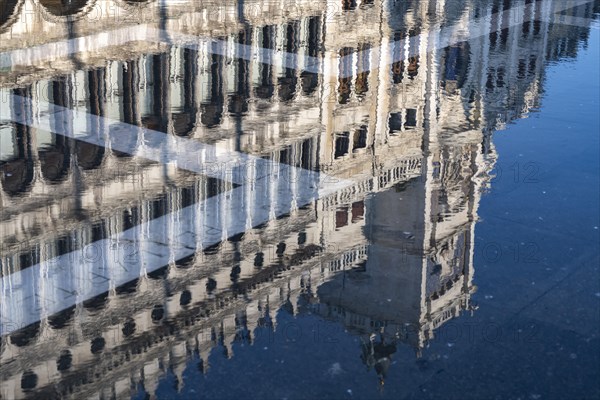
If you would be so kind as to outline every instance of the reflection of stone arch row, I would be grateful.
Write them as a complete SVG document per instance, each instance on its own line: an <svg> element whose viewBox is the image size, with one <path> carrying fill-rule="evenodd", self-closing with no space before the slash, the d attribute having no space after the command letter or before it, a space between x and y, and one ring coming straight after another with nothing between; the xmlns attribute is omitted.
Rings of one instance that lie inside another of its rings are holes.
<svg viewBox="0 0 600 400"><path fill-rule="evenodd" d="M61 135L52 135L53 142L42 148L34 148L40 133L19 122L12 122L14 145L14 157L0 164L2 187L4 192L12 196L27 192L41 179L41 185L64 182L70 174L72 154L79 166L85 170L100 167L105 157L104 147L84 142L75 142L75 148L71 149L73 141ZM32 112L30 96L30 89L17 89L14 93L16 97L11 106L13 114L13 119L18 121L29 120ZM57 100L57 106L65 106L68 97L65 93L65 83L61 81L55 81L50 89ZM71 122L64 118L65 113L57 113L58 117L52 120L51 123L56 131L60 131ZM93 132L98 127L90 127Z"/></svg>
<svg viewBox="0 0 600 400"><path fill-rule="evenodd" d="M197 335L206 332L211 333L207 342L210 346L223 345L226 357L231 357L230 347L232 341L237 340L240 329L246 332L243 339L251 343L255 327L267 325L274 329L275 312L283 306L290 312L294 312L298 306L297 292L307 285L305 274L301 274L302 268L298 269L292 276L280 276L281 271L289 270L291 266L285 267L276 263L256 276L241 282L235 291L224 291L199 302L186 287L170 296L179 306L166 298L164 302L148 307L133 317L120 318L116 326L122 341L109 343L110 338L102 333L86 337L86 351L90 354L77 354L83 361L83 374L91 367L94 371L104 369L107 365L90 366L84 361L107 350L108 364L112 364L114 360L119 359L119 367L123 362L123 353L134 355L152 354L151 349L169 342L168 338L175 334L179 336L179 331L184 331L186 335ZM3 338L3 345L21 347L36 345L38 338L43 336L67 338L70 333L56 330L68 329L75 313L75 307L49 317L47 322L37 323L10 335L7 339ZM42 348L36 348L43 354L56 358L57 371L68 370L72 367L68 354L58 348L50 354ZM135 287L128 286L117 289L118 302L127 302L126 297L135 291ZM238 301L236 293L245 293L254 292L256 297L250 304ZM101 305L96 311L101 311L109 300L108 295L104 295L95 300L96 305ZM164 275L156 274L148 277L158 289L163 286L160 282ZM35 385L20 385L24 391L37 389L37 380ZM160 323L170 315L177 318L165 326ZM297 256L291 262L292 266L304 261L304 257ZM90 312L94 312L94 307L84 303L84 307ZM27 378L35 371L23 373L21 381ZM216 331L217 340L210 338ZM205 282L208 290L210 279ZM204 280L200 280L199 284L204 285ZM277 282L273 287L269 286L275 281ZM145 327L144 319L149 322ZM246 307L238 308L243 303ZM145 318L139 319L143 313Z"/></svg>
<svg viewBox="0 0 600 400"><path fill-rule="evenodd" d="M106 293L84 303L80 309L85 313L105 313L110 303L112 310L123 316L132 315L119 305L132 303L132 295L148 293L158 293L154 298L140 297L148 305L141 314L137 312L135 318L119 318L116 330L127 340L122 343L109 343L109 336L102 334L87 336L82 344L85 354L82 373L86 374L85 358L103 351L104 347L122 361L122 353L132 354L146 353L153 344L163 343L162 337L174 334L161 330L159 322L171 315L182 330L214 326L210 321L223 323L225 312L248 294L260 301L264 298L265 291L269 293L266 304L272 312L279 309L283 300L286 310L296 310L298 301L295 295L283 293L287 289L296 292L306 285L306 273L323 279L323 273L329 276L331 268L323 272L321 264L311 262L324 250L318 245L305 243L306 238L289 236L285 233L288 229L283 225L285 232L277 230L277 235L260 230L266 242L272 242L271 248L278 248L266 265L251 275L234 280L234 276L227 271L214 277L218 282L209 277L198 268L188 268L184 265L167 266L144 277L118 288L115 293ZM21 346L40 345L39 338L53 335L54 330L70 326L76 311L72 308L47 318L41 323L41 327L35 324L24 330L11 334L6 344L12 347L11 355ZM70 371L69 356L58 349L39 353L55 358L57 367L62 365ZM247 330L251 332L264 318L256 315L256 307L252 306L246 313L248 322ZM172 282L169 286L176 290L166 299L161 300L160 288L166 287L160 282L165 278ZM228 245L238 248L245 235L237 235L227 240ZM38 385L28 386L35 369L26 376L24 389L33 390ZM282 234L286 237L288 252L285 243L273 244ZM344 261L355 260L346 250L341 257ZM334 261L340 257L336 247L334 257L326 257ZM147 328L154 339L148 342ZM210 258L212 253L205 248L205 254ZM142 341L141 348L133 344ZM247 260L252 258L252 254L248 253ZM217 288L222 290L209 294ZM311 271L321 271L314 275ZM262 251L269 252L263 246Z"/></svg>
<svg viewBox="0 0 600 400"><path fill-rule="evenodd" d="M16 21L20 13L25 0L3 0L0 6L0 33L11 27Z"/></svg>

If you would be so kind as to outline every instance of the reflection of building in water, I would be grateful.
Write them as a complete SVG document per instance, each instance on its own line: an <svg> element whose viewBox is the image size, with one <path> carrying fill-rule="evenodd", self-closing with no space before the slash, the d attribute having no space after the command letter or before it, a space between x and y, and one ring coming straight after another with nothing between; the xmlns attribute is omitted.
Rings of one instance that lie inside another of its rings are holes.
<svg viewBox="0 0 600 400"><path fill-rule="evenodd" d="M23 397L34 389L46 394L108 397L126 395L139 381L151 395L164 368L174 370L179 383L189 353L201 354L201 369L208 370L208 354L215 348L231 358L233 341L252 341L256 326L275 326L277 309L298 310L298 302L308 300L325 316L339 320L358 334L381 332L386 344L365 345L364 359L385 375L381 354L391 354L398 338L420 350L436 328L468 307L473 287L473 233L481 187L494 157L490 133L538 106L544 62L555 57L574 56L572 33L579 37L588 31L538 22L553 15L552 1L527 3L523 17L501 12L523 2L467 2L463 5L399 2L396 7L368 1L315 5L296 1L297 7L282 7L269 2L211 6L216 19L206 15L207 5L179 4L167 8L139 7L136 1L57 2L9 1L2 11L1 48L19 48L25 42L36 45L122 27L139 19L173 31L219 38L190 48L173 36L171 48L136 38L135 28L114 35L126 46L80 42L76 53L57 47L50 64L34 52L12 57L10 67L0 73L3 95L12 102L1 102L1 263L3 277L88 245L91 259L111 252L92 243L231 189L225 170L219 180L130 156L146 151L145 130L149 129L213 144L224 152L235 150L354 181L350 187L235 236L224 234L223 241L120 287L101 280L93 284L106 285L105 293L1 338L0 394L6 398ZM53 113L52 130L72 129L72 114L56 112L55 105L106 117L103 121L89 118L86 134L107 133L103 147L8 121ZM126 144L115 120L139 127L138 137ZM228 214L204 215L198 210L198 221L210 221L227 232ZM434 15L443 17L453 29L437 34ZM504 22L519 17L524 24L502 30ZM176 234L182 225L169 220L163 229ZM292 180L279 183L291 191L302 190ZM590 16L589 6L574 9L575 16ZM482 26L468 21L482 16L490 16ZM94 9L103 11L97 19L86 18ZM259 47L281 51L258 53Z"/></svg>

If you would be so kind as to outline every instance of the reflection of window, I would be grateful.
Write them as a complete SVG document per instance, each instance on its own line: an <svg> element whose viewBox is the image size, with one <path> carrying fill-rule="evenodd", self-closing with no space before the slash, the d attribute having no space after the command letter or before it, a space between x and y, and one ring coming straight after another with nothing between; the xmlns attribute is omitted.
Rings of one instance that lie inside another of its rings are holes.
<svg viewBox="0 0 600 400"><path fill-rule="evenodd" d="M352 221L353 223L360 219L364 216L364 203L363 201L359 201L352 204Z"/></svg>
<svg viewBox="0 0 600 400"><path fill-rule="evenodd" d="M335 143L335 158L339 158L347 154L349 150L349 132L344 132L344 133L337 135Z"/></svg>
<svg viewBox="0 0 600 400"><path fill-rule="evenodd" d="M254 261L254 266L257 267L262 267L264 263L264 253L260 252L256 254Z"/></svg>
<svg viewBox="0 0 600 400"><path fill-rule="evenodd" d="M390 133L398 132L402 130L402 115L399 111L398 113L391 113L390 115L388 124L389 124Z"/></svg>
<svg viewBox="0 0 600 400"><path fill-rule="evenodd" d="M404 40L405 34L402 30L394 33L393 40L392 63L391 67L393 79L394 84L401 83L403 79L404 68L404 64L402 51L403 51L402 41Z"/></svg>
<svg viewBox="0 0 600 400"><path fill-rule="evenodd" d="M349 10L354 10L356 7L356 0L342 0L342 9L346 11Z"/></svg>
<svg viewBox="0 0 600 400"><path fill-rule="evenodd" d="M151 313L151 315L152 321L156 323L160 321L164 316L164 310L163 306L159 305L155 305Z"/></svg>
<svg viewBox="0 0 600 400"><path fill-rule="evenodd" d="M526 69L527 69L525 60L524 59L520 59L518 65L518 79L524 79L526 76Z"/></svg>
<svg viewBox="0 0 600 400"><path fill-rule="evenodd" d="M26 391L34 389L37 385L38 381L38 377L33 371L29 370L25 372L24 372L21 379L21 390Z"/></svg>
<svg viewBox="0 0 600 400"><path fill-rule="evenodd" d="M409 64L407 69L408 71L409 78L412 79L418 75L419 61L419 57L417 56L415 57L410 57L409 60Z"/></svg>
<svg viewBox="0 0 600 400"><path fill-rule="evenodd" d="M359 95L366 93L369 90L368 85L368 79L370 67L369 59L370 55L370 44L358 44L358 63L357 61L358 74L356 80L356 93Z"/></svg>
<svg viewBox="0 0 600 400"><path fill-rule="evenodd" d="M356 131L354 135L353 148L354 150L364 148L366 148L367 142L367 127L363 125L358 129Z"/></svg>
<svg viewBox="0 0 600 400"><path fill-rule="evenodd" d="M67 370L71 368L72 364L72 356L70 352L71 351L66 350L61 353L61 354L58 360L57 361L57 370L62 372Z"/></svg>
<svg viewBox="0 0 600 400"><path fill-rule="evenodd" d="M283 256L284 253L286 249L286 244L285 242L281 242L277 244L276 252L277 256Z"/></svg>
<svg viewBox="0 0 600 400"><path fill-rule="evenodd" d="M90 350L92 354L97 354L101 353L104 349L106 343L104 338L102 337L97 337L91 341L91 346Z"/></svg>
<svg viewBox="0 0 600 400"><path fill-rule="evenodd" d="M302 245L306 243L307 237L307 236L306 232L300 232L298 235L298 245Z"/></svg>
<svg viewBox="0 0 600 400"><path fill-rule="evenodd" d="M338 92L339 96L338 101L341 104L346 104L350 96L351 91L352 71L352 54L354 51L354 49L347 47L341 49L339 53L340 54L339 75L339 80Z"/></svg>
<svg viewBox="0 0 600 400"><path fill-rule="evenodd" d="M348 212L347 208L342 208L344 209L338 210L336 212L336 228L340 228L347 225L348 223Z"/></svg>
<svg viewBox="0 0 600 400"><path fill-rule="evenodd" d="M406 117L405 128L413 128L417 126L417 110L415 109L407 109L406 112Z"/></svg>
<svg viewBox="0 0 600 400"><path fill-rule="evenodd" d="M301 167L305 169L310 169L311 167L311 160L312 146L311 139L306 139L302 144L301 152L302 150L301 159Z"/></svg>
<svg viewBox="0 0 600 400"><path fill-rule="evenodd" d="M130 320L124 323L122 330L122 334L123 332L124 337L128 337L134 334L136 330L136 325L134 320L130 318Z"/></svg>
<svg viewBox="0 0 600 400"><path fill-rule="evenodd" d="M435 179L439 179L440 175L440 168L441 166L439 161L435 161L434 163L433 161L433 172L432 172L434 180Z"/></svg>
<svg viewBox="0 0 600 400"><path fill-rule="evenodd" d="M183 290L180 296L180 305L183 306L189 305L192 299L192 295L190 291L188 290Z"/></svg>

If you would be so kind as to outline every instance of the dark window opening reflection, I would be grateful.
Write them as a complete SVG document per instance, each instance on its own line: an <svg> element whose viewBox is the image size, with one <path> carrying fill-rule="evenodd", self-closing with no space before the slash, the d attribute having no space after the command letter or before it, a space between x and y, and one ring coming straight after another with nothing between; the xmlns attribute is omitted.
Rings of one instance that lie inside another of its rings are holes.
<svg viewBox="0 0 600 400"><path fill-rule="evenodd" d="M295 21L287 24L285 44L285 50L288 54L284 61L284 76L278 79L278 91L280 100L285 101L289 101L293 99L296 92L297 80L297 71L296 67L297 61L296 57L299 47L299 31L300 25L298 21Z"/></svg>
<svg viewBox="0 0 600 400"><path fill-rule="evenodd" d="M183 81L182 88L183 104L180 110L176 110L172 115L173 121L173 128L176 135L186 137L192 134L196 125L196 116L197 112L196 97L196 82L198 74L198 51L184 47L183 52Z"/></svg>
<svg viewBox="0 0 600 400"><path fill-rule="evenodd" d="M334 158L340 158L349 153L349 146L350 142L349 137L349 132L345 132L336 136Z"/></svg>
<svg viewBox="0 0 600 400"><path fill-rule="evenodd" d="M21 380L21 389L24 391L28 391L32 390L36 388L38 383L38 376L33 371L29 370L23 373Z"/></svg>
<svg viewBox="0 0 600 400"><path fill-rule="evenodd" d="M69 350L65 350L61 352L61 354L56 363L57 365L57 369L59 372L63 372L71 368L73 358L71 353Z"/></svg>
<svg viewBox="0 0 600 400"><path fill-rule="evenodd" d="M354 49L352 48L346 47L339 50L339 55L340 59L339 64L338 95L338 103L342 104L346 104L350 98L352 87L352 65Z"/></svg>
<svg viewBox="0 0 600 400"><path fill-rule="evenodd" d="M212 48L210 58L211 62L210 67L208 102L202 103L201 108L202 112L201 117L201 121L206 127L211 128L220 125L222 118L224 103L223 74L224 58L220 53L220 48L221 44L217 42L211 42Z"/></svg>
<svg viewBox="0 0 600 400"><path fill-rule="evenodd" d="M40 321L32 324L10 335L10 342L16 346L21 347L26 346L31 343L35 340L39 333L40 327Z"/></svg>
<svg viewBox="0 0 600 400"><path fill-rule="evenodd" d="M90 350L92 354L99 354L104 350L106 343L105 339L102 337L96 337L98 338L94 338L91 342Z"/></svg>

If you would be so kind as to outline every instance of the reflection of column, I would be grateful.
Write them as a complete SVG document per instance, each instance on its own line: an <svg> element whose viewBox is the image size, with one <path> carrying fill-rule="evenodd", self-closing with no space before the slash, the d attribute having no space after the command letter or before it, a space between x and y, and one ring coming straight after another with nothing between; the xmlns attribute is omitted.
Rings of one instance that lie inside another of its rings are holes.
<svg viewBox="0 0 600 400"><path fill-rule="evenodd" d="M183 97L183 103L179 109L173 110L172 116L173 120L174 132L180 136L188 136L193 133L196 122L197 109L196 94L196 84L198 72L198 51L193 49L185 48L182 49L183 57L183 80L181 90L183 93L178 94Z"/></svg>
<svg viewBox="0 0 600 400"><path fill-rule="evenodd" d="M357 96L361 96L367 93L369 89L368 83L368 79L370 71L370 45L367 43L362 43L358 45L358 53L357 67L358 69L355 86L356 86L356 92Z"/></svg>
<svg viewBox="0 0 600 400"><path fill-rule="evenodd" d="M87 109L89 113L87 120L87 134L93 138L104 135L106 127L104 118L96 118L96 116L100 117L104 116L105 110L106 95L105 74L105 69L98 69L87 72L87 91L88 105ZM81 141L76 143L77 149L77 163L83 170L96 168L101 164L105 151L105 146L101 146Z"/></svg>
<svg viewBox="0 0 600 400"><path fill-rule="evenodd" d="M142 123L144 127L162 132L167 132L168 117L167 113L169 101L168 60L168 54L159 54L148 57L147 63L151 65L149 72L152 80L151 93L151 107L149 108L150 114L142 116ZM132 113L131 118L131 123L135 123L134 115ZM129 81L133 83L133 74Z"/></svg>
<svg viewBox="0 0 600 400"><path fill-rule="evenodd" d="M397 84L402 82L404 75L404 63L403 56L402 52L406 34L404 29L394 32L393 40L392 61L393 61L391 65L393 83Z"/></svg>
<svg viewBox="0 0 600 400"><path fill-rule="evenodd" d="M248 100L250 96L250 74L249 47L251 43L252 33L252 29L248 27L238 33L237 41L240 45L235 47L236 69L235 92L230 96L228 110L235 118L236 142L236 151L241 151L242 121L242 115L248 111Z"/></svg>
<svg viewBox="0 0 600 400"><path fill-rule="evenodd" d="M40 156L42 172L45 179L53 182L60 181L68 171L70 159L70 154L68 140L66 135L70 135L73 131L71 88L71 76L66 77L62 77L50 83L50 93L52 104L53 113L50 119L50 126L53 133L52 138L53 142L51 146L40 150Z"/></svg>
<svg viewBox="0 0 600 400"><path fill-rule="evenodd" d="M262 47L260 59L261 64L259 64L259 73L258 86L255 90L256 96L263 99L268 99L274 94L273 79L273 68L272 63L273 63L271 51L275 48L275 25L264 26L261 33L261 40L260 47Z"/></svg>
<svg viewBox="0 0 600 400"><path fill-rule="evenodd" d="M210 43L211 49L211 55L209 95L209 101L201 105L202 112L201 119L203 124L208 127L214 127L219 125L222 120L224 95L223 97L223 71L224 57L221 50L223 40L218 40L218 41Z"/></svg>
<svg viewBox="0 0 600 400"><path fill-rule="evenodd" d="M3 192L13 196L26 190L33 180L34 176L34 169L37 163L36 157L37 153L32 152L32 143L31 130L28 125L31 119L32 115L30 93L30 89L15 89L9 104L12 121L20 121L24 123L13 122L11 125L13 137L13 154L11 158L1 165L0 170L2 181Z"/></svg>
<svg viewBox="0 0 600 400"><path fill-rule="evenodd" d="M321 17L317 16L309 17L307 23L307 56L313 59L317 59L319 52L321 25ZM310 69L301 73L302 85L303 94L308 95L314 92L318 85L318 73L316 72L316 65L312 65Z"/></svg>
<svg viewBox="0 0 600 400"><path fill-rule="evenodd" d="M287 55L284 59L284 66L283 77L278 78L278 93L280 100L285 101L291 100L294 96L296 92L297 80L297 55L299 47L299 21L294 21L287 24L286 30L285 49Z"/></svg>
<svg viewBox="0 0 600 400"><path fill-rule="evenodd" d="M352 71L353 57L354 49L349 47L344 47L339 51L340 63L339 61L338 80L338 103L342 104L346 104L350 98L352 87Z"/></svg>

